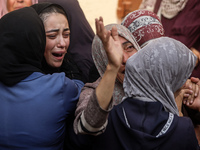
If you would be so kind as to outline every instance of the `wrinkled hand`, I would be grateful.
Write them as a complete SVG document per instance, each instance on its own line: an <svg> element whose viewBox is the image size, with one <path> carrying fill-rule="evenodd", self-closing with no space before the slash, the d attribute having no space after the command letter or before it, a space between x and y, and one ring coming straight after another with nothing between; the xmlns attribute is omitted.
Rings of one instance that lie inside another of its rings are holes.
<svg viewBox="0 0 200 150"><path fill-rule="evenodd" d="M188 79L182 88L183 89L189 89L192 91L190 92L189 92L184 96L183 103L187 105L192 104L197 96L198 96L199 89L199 85L197 84L199 81L199 79L197 78L192 77L191 79Z"/></svg>
<svg viewBox="0 0 200 150"><path fill-rule="evenodd" d="M119 34L118 36L117 28L115 27L113 27L111 31L106 30L103 23L103 19L101 16L99 19L95 19L96 29L96 34L98 35L102 42L105 50L108 57L108 65L115 68L118 71L121 65L123 56L123 49L121 45L121 43L119 39Z"/></svg>
<svg viewBox="0 0 200 150"><path fill-rule="evenodd" d="M179 111L179 115L181 116L182 114L181 110L182 106L182 104L184 104L190 108L192 109L196 109L196 111L199 107L200 109L200 93L199 89L200 81L198 78L191 77L193 78L187 80L183 87L174 93L176 103Z"/></svg>
<svg viewBox="0 0 200 150"><path fill-rule="evenodd" d="M197 78L192 77L191 80L191 81L197 85L199 87L196 89L199 89L195 92L197 92L197 95L194 99L192 103L190 102L191 103L185 102L183 102L185 105L191 109L196 110L200 112L200 93L199 88L200 84L200 80Z"/></svg>
<svg viewBox="0 0 200 150"><path fill-rule="evenodd" d="M188 97L194 92L192 90L185 88L186 89L183 88L179 90L174 93L175 101L176 101L177 107L179 111L179 116L183 116L182 111L182 109L183 99Z"/></svg>
<svg viewBox="0 0 200 150"><path fill-rule="evenodd" d="M196 49L192 47L191 50L197 57L196 65L194 66L197 66L199 62L200 58L200 52Z"/></svg>

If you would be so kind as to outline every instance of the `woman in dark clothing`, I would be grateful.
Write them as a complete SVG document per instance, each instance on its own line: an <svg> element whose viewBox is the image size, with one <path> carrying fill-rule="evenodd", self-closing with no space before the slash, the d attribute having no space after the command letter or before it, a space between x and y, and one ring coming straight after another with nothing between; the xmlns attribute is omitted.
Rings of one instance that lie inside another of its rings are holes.
<svg viewBox="0 0 200 150"><path fill-rule="evenodd" d="M128 59L126 66L125 79L123 84L124 86L125 97L123 98L123 102L114 107L109 114L107 127L104 133L98 136L94 137L80 135L76 135L70 131L69 145L66 145L72 149L85 149L83 148L99 150L105 149L127 150L131 149L142 150L149 150L156 149L167 150L171 149L182 150L196 150L199 148L198 143L196 138L192 121L188 118L178 116L178 109L174 97L174 93L181 88L186 81L195 66L196 58L194 54L183 44L170 38L162 37L151 41L142 49Z"/></svg>
<svg viewBox="0 0 200 150"><path fill-rule="evenodd" d="M34 9L30 7L26 7L9 13L3 16L0 20L0 53L1 51L0 60L0 110L0 150L21 149L62 150L65 131L66 120L72 115L75 109L83 83L78 80L71 80L65 77L65 73L55 73L51 75L46 75L43 73L41 64L44 54L46 42L45 31L43 23Z"/></svg>
<svg viewBox="0 0 200 150"><path fill-rule="evenodd" d="M66 56L75 62L82 73L84 82L92 82L99 78L99 75L94 64L91 53L91 47L94 36L94 33L85 16L77 0L65 0L67 1L59 0L38 0L39 3L45 2L49 2L57 4L63 7L66 12L68 16L69 25L71 33L70 36L70 45L68 49L69 56L70 57ZM67 60L67 58L64 59Z"/></svg>
<svg viewBox="0 0 200 150"><path fill-rule="evenodd" d="M93 149L98 150L102 149L106 150L110 149L129 150L133 149L138 150L150 150L154 149L165 150L173 149L178 150L198 150L198 143L196 138L192 121L188 118L177 116L178 110L174 98L174 94L185 82L190 75L195 65L196 59L195 55L181 43L170 38L162 37L151 42L146 46L135 54L136 55L131 56L127 62L126 67L125 77L123 85L125 94L124 101L118 105L110 112L106 132L96 138L93 145Z"/></svg>
<svg viewBox="0 0 200 150"><path fill-rule="evenodd" d="M70 29L68 16L64 9L59 5L50 3L43 3L39 4L36 4L32 6L36 11L44 23L46 35L46 45L43 62L42 63L42 69L44 73L48 74L52 74L56 72L65 72L66 76L70 78L71 79L78 79L83 81L82 73L81 72L78 68L76 64L73 60L70 54L65 54L67 53L70 42ZM56 15L56 18L52 17Z"/></svg>

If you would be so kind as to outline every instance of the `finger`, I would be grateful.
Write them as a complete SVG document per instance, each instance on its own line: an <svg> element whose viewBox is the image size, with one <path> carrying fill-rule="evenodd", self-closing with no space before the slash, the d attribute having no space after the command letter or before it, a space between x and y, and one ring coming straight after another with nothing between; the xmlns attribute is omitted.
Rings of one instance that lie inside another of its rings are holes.
<svg viewBox="0 0 200 150"><path fill-rule="evenodd" d="M183 96L183 102L184 104L189 103L192 99L192 94L194 93L193 90L187 89L182 89L180 94L183 93L184 93Z"/></svg>
<svg viewBox="0 0 200 150"><path fill-rule="evenodd" d="M196 87L195 90L195 97L197 97L199 92L199 87L196 83L195 86Z"/></svg>
<svg viewBox="0 0 200 150"><path fill-rule="evenodd" d="M107 34L107 31L104 26L104 24L101 20L99 23L100 29L100 31L104 37L104 39Z"/></svg>
<svg viewBox="0 0 200 150"><path fill-rule="evenodd" d="M187 98L191 95L189 94L184 94L183 97L185 98Z"/></svg>
<svg viewBox="0 0 200 150"><path fill-rule="evenodd" d="M99 21L96 17L95 21L96 33L98 35L100 31L100 28Z"/></svg>
<svg viewBox="0 0 200 150"><path fill-rule="evenodd" d="M100 28L101 36L103 37L100 37L103 43L106 44L109 42L109 39L111 35L111 32L106 29L102 21L98 24L100 24Z"/></svg>
<svg viewBox="0 0 200 150"><path fill-rule="evenodd" d="M194 83L198 83L199 82L199 78L191 77L191 81Z"/></svg>
<svg viewBox="0 0 200 150"><path fill-rule="evenodd" d="M104 26L103 19L100 15L99 20L100 32L104 33Z"/></svg>
<svg viewBox="0 0 200 150"><path fill-rule="evenodd" d="M192 87L193 93L191 96L191 98L189 102L189 104L192 104L194 100L196 92L196 86L197 88L196 84L192 83ZM188 103L188 102L187 101L187 103Z"/></svg>
<svg viewBox="0 0 200 150"><path fill-rule="evenodd" d="M98 20L103 22L103 17L101 15L99 18L100 19Z"/></svg>
<svg viewBox="0 0 200 150"><path fill-rule="evenodd" d="M183 104L185 104L185 106L187 102L187 98L184 98L183 100Z"/></svg>
<svg viewBox="0 0 200 150"><path fill-rule="evenodd" d="M193 84L189 78L184 85L183 88L187 89L186 88L192 89L192 84Z"/></svg>
<svg viewBox="0 0 200 150"><path fill-rule="evenodd" d="M119 38L117 28L114 26L113 25L111 32L112 38L113 36L114 41L119 41Z"/></svg>

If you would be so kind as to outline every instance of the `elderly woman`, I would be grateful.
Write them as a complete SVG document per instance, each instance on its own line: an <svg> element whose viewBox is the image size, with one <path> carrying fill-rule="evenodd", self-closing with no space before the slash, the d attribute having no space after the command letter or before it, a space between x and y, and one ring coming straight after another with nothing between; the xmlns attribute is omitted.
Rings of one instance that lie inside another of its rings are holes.
<svg viewBox="0 0 200 150"><path fill-rule="evenodd" d="M110 30L114 27L118 31L112 30L112 35L119 34L119 41L113 40L113 43L119 42L118 46L123 47L123 51L116 51L106 52L100 39L97 35L95 37L93 41L92 50L92 55L96 66L98 71L101 76L96 82L92 83L87 83L83 89L80 96L79 102L77 106L76 113L76 118L74 124L74 128L76 133L83 133L87 131L81 128L81 124L84 124L84 128L88 130L88 133L99 134L104 130L107 123L106 120L108 113L112 106L121 103L122 97L124 96L122 84L123 82L126 62L129 57L136 53L139 48L128 29L121 25L115 24L111 24L106 26L106 30ZM106 34L101 36L107 36ZM104 41L105 43L108 41Z"/></svg>

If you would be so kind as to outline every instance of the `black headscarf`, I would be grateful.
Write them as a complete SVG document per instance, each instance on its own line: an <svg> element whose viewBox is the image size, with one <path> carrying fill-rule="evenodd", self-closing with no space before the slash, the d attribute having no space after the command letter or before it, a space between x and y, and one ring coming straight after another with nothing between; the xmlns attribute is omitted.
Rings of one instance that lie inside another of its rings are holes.
<svg viewBox="0 0 200 150"><path fill-rule="evenodd" d="M6 85L10 86L14 85L27 77L34 72L41 72L41 63L44 53L46 42L45 32L43 24L41 20L33 8L27 7L9 13L4 16L0 19L0 54L1 52L0 59L0 81Z"/></svg>
<svg viewBox="0 0 200 150"><path fill-rule="evenodd" d="M76 59L78 55L79 54L73 55L74 52L71 53L70 50L70 46L69 46L68 50L67 48L68 53L66 54L61 67L58 68L52 67L49 65L47 63L44 57L42 64L42 71L47 74L52 74L56 72L65 72L66 76L70 78L71 79L78 79L84 81L82 82L86 82L88 80L84 77L83 76L84 74L81 69L85 67L79 66ZM69 26L71 32L70 35L70 43L71 44L69 45L73 44L74 38L72 41L71 36L73 37L75 32L71 30L72 25L71 24L71 17L69 17L68 12L68 11L59 5L60 3L43 2L41 3L30 6L33 7L35 9L38 14L39 15L49 7L54 6L55 6L61 9L65 12L65 16L66 16L69 23ZM79 60L82 60L83 57L80 57L79 55ZM82 38L83 41L86 39ZM81 49L78 51L80 51ZM82 66L82 63L81 64Z"/></svg>
<svg viewBox="0 0 200 150"><path fill-rule="evenodd" d="M77 0L38 0L39 3L45 2L49 2L57 4L63 7L66 13L67 13L70 30L70 44L68 50L67 57L66 55L65 60L72 57L74 62L75 62L83 75L85 83L86 82L92 82L96 80L99 76L98 71L97 71L92 58L91 51L91 47L94 36L95 35L84 14Z"/></svg>
<svg viewBox="0 0 200 150"><path fill-rule="evenodd" d="M45 2L46 3L35 4L30 7L34 8L38 15L47 8L51 6L55 6L63 10L64 11L67 18L68 20L67 14L63 8L59 5L51 3ZM47 64L45 57L43 55L42 66L42 71L47 74L52 74L56 72L61 72L61 68L59 67L60 68L51 67L51 66Z"/></svg>

